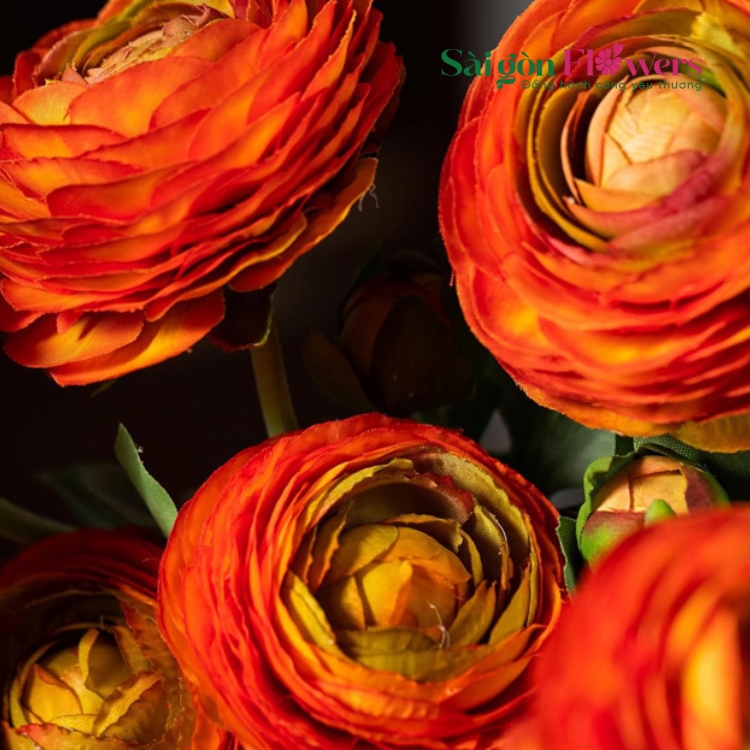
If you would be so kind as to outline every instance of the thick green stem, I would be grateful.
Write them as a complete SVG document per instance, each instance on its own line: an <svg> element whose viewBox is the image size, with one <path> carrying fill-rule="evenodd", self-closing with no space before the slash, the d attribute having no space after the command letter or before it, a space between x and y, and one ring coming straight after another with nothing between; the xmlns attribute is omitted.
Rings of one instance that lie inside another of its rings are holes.
<svg viewBox="0 0 750 750"><path fill-rule="evenodd" d="M272 437L298 429L298 423L290 395L277 328L274 322L271 327L267 340L264 345L250 349L258 395L268 436Z"/></svg>

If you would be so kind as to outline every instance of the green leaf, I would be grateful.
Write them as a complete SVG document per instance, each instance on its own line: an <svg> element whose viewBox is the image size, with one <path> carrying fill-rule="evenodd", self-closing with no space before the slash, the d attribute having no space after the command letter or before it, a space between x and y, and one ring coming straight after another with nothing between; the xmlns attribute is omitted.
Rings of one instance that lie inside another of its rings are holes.
<svg viewBox="0 0 750 750"><path fill-rule="evenodd" d="M644 517L644 522L646 526L666 520L669 520L677 517L677 515L670 505L664 499L658 499L653 501L646 511Z"/></svg>
<svg viewBox="0 0 750 750"><path fill-rule="evenodd" d="M635 449L634 438L627 436L617 434L615 437L615 454L622 456L632 453Z"/></svg>
<svg viewBox="0 0 750 750"><path fill-rule="evenodd" d="M155 529L154 519L143 507L142 500L122 467L116 463L95 463L76 465L60 471L49 471L39 474L38 479L58 495L67 505L76 521L87 527L112 528L131 524Z"/></svg>
<svg viewBox="0 0 750 750"><path fill-rule="evenodd" d="M54 535L71 532L76 529L72 526L37 514L17 506L0 497L0 536L16 544L27 545Z"/></svg>
<svg viewBox="0 0 750 750"><path fill-rule="evenodd" d="M95 398L110 390L114 385L118 383L121 378L114 378L102 382L93 387L90 393L90 398Z"/></svg>
<svg viewBox="0 0 750 750"><path fill-rule="evenodd" d="M574 519L564 516L560 516L556 532L559 540L565 561L564 572L564 577L567 589L571 594L576 589L578 573L582 565L582 559L578 545L576 536L576 523Z"/></svg>
<svg viewBox="0 0 750 750"><path fill-rule="evenodd" d="M161 531L168 537L174 525L177 514L176 505L164 488L147 472L140 458L139 451L124 425L119 424L115 447L115 455L138 493L147 506Z"/></svg>
<svg viewBox="0 0 750 750"><path fill-rule="evenodd" d="M309 375L320 391L332 401L354 411L360 412L376 410L366 394L352 366L341 351L321 333L311 327L304 335L301 346L302 358Z"/></svg>
<svg viewBox="0 0 750 750"><path fill-rule="evenodd" d="M451 428L459 428L468 437L478 442L487 426L496 407L498 396L497 390L490 384L483 382L478 382L471 398L458 404L445 406L416 412L410 416L417 421L424 423Z"/></svg>

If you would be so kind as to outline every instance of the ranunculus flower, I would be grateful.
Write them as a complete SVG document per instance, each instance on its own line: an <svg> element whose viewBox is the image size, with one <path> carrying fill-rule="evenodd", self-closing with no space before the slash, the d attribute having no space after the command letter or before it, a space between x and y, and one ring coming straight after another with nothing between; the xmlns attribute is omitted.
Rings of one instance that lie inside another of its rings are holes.
<svg viewBox="0 0 750 750"><path fill-rule="evenodd" d="M235 740L211 723L193 699L190 687L159 634L156 623L155 600L160 549L135 532L88 530L50 538L30 547L0 570L0 747L9 750L232 750Z"/></svg>
<svg viewBox="0 0 750 750"><path fill-rule="evenodd" d="M537 689L535 709L506 750L743 750L750 742L750 631L747 626L750 609L750 507L735 506L657 524L628 538L602 561L579 588L533 670Z"/></svg>
<svg viewBox="0 0 750 750"><path fill-rule="evenodd" d="M226 314L242 316L264 304L230 292L250 293L268 287L300 256L333 230L373 182L379 119L393 98L401 68L392 46L378 42L380 17L369 1L219 0L176 2L110 0L95 21L76 22L52 32L18 57L13 76L0 81L0 243L0 329L12 332L4 348L21 365L46 369L59 384L84 384L112 378L180 354L210 331L226 346L244 344L219 326Z"/></svg>
<svg viewBox="0 0 750 750"><path fill-rule="evenodd" d="M729 502L725 492L712 475L694 466L664 455L647 455L637 457L619 470L594 493L589 504L585 504L578 516L578 530L581 553L586 561L590 564L626 537L652 523L667 518L702 511Z"/></svg>
<svg viewBox="0 0 750 750"><path fill-rule="evenodd" d="M180 512L162 563L159 592L160 625L176 657L208 705L245 746L257 750L309 748L428 748L432 750L496 748L527 694L526 669L557 619L563 598L561 560L555 537L556 510L536 489L464 437L433 427L371 414L343 421L317 425L244 451L216 472Z"/></svg>
<svg viewBox="0 0 750 750"><path fill-rule="evenodd" d="M443 171L440 208L442 230L455 271L462 308L473 331L532 398L587 425L639 436L671 433L693 446L728 452L750 447L750 391L746 381L750 356L750 255L743 250L750 238L748 148L750 105L750 9L746 2L687 3L668 0L537 0L514 24L491 56L506 71L517 55L516 83L496 89L496 74L473 81Z"/></svg>

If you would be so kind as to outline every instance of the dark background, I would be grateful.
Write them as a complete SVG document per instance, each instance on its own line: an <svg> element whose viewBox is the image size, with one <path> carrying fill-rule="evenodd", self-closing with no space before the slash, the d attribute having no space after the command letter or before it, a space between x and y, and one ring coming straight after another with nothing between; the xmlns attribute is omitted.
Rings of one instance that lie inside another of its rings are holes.
<svg viewBox="0 0 750 750"><path fill-rule="evenodd" d="M34 478L40 470L59 469L75 463L112 459L117 423L123 422L141 447L146 468L179 500L186 498L216 468L240 450L265 438L248 353L226 354L202 342L189 354L122 378L107 390L95 396L96 387L59 387L42 372L21 368L0 353L0 496L28 508L66 519L67 513L60 501ZM294 402L302 425L346 415L317 391L300 361L300 340L309 324L334 337L338 307L365 253L375 245L387 241L414 247L429 245L437 234L437 192L441 164L456 125L460 106L469 78L441 76L440 52L448 47L473 50L481 60L485 49L493 48L512 19L526 6L525 0L474 0L470 2L434 0L375 0L384 15L382 38L395 43L406 64L407 78L399 109L383 143L375 186L379 207L368 197L359 211L355 206L345 224L293 268L280 282L275 302ZM94 0L80 0L47 6L36 4L14 4L14 15L5 14L0 31L0 74L11 72L15 53L29 46L46 31L68 21L95 15L102 4Z"/></svg>

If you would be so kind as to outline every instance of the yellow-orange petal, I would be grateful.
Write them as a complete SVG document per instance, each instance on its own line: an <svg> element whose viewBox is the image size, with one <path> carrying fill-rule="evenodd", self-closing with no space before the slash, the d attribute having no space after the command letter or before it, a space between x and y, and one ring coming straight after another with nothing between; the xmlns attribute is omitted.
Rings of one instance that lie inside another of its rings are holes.
<svg viewBox="0 0 750 750"><path fill-rule="evenodd" d="M136 340L109 353L74 362L69 362L50 368L50 375L61 385L80 385L112 379L141 368L163 361L184 351L202 338L222 320L224 312L223 294L219 291L206 297L179 304L157 322L146 324Z"/></svg>

